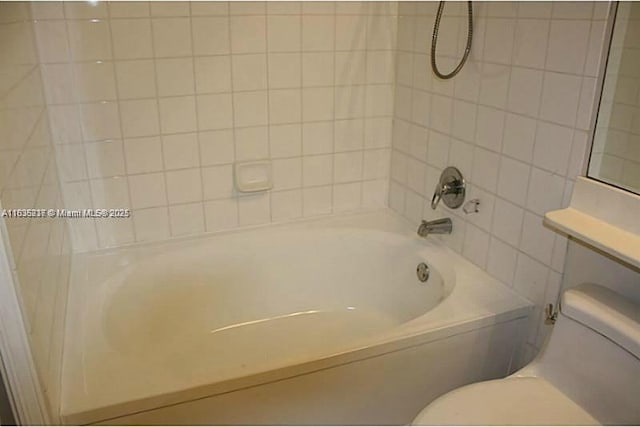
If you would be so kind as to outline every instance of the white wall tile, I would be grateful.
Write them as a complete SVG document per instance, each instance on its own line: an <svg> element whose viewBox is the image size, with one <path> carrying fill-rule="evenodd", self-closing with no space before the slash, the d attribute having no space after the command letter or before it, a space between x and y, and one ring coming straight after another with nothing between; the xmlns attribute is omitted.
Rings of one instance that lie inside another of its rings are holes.
<svg viewBox="0 0 640 427"><path fill-rule="evenodd" d="M506 116L503 143L503 153L522 161L529 162L532 160L534 146L536 134L536 120L515 114L508 113Z"/></svg>
<svg viewBox="0 0 640 427"><path fill-rule="evenodd" d="M179 236L197 234L204 232L205 228L204 219L204 208L202 203L191 203L189 204L174 205L169 207L169 214L171 231L173 236Z"/></svg>
<svg viewBox="0 0 640 427"><path fill-rule="evenodd" d="M302 151L304 155L308 155L328 153L333 151L334 141L334 124L331 122L319 122L317 123L304 123L302 129Z"/></svg>
<svg viewBox="0 0 640 427"><path fill-rule="evenodd" d="M513 49L513 44L515 28L515 20L498 18L497 19L489 18L487 21L487 26L485 35L484 56L485 60L490 62L507 64L511 63L511 57Z"/></svg>
<svg viewBox="0 0 640 427"><path fill-rule="evenodd" d="M195 76L196 92L200 94L206 93L231 92L231 68L229 56L212 56L210 57L198 57L194 58Z"/></svg>
<svg viewBox="0 0 640 427"><path fill-rule="evenodd" d="M348 16L342 15L338 15L336 18L336 25L335 48L338 50L363 50L366 46L366 19L367 18L355 15Z"/></svg>
<svg viewBox="0 0 640 427"><path fill-rule="evenodd" d="M234 93L233 97L234 125L240 127L266 125L268 122L267 91L255 91L253 92L244 92Z"/></svg>
<svg viewBox="0 0 640 427"><path fill-rule="evenodd" d="M156 60L156 71L159 96L168 96L189 95L194 93L195 84L194 79L194 71L193 60L190 58L173 58L171 59L160 59Z"/></svg>
<svg viewBox="0 0 640 427"><path fill-rule="evenodd" d="M555 240L556 233L542 226L542 217L525 212L521 242L520 247L523 252L548 266L551 264L553 247Z"/></svg>
<svg viewBox="0 0 640 427"><path fill-rule="evenodd" d="M270 198L268 194L254 194L250 195L243 195L238 198L238 212L239 224L243 226L261 224L269 222L271 219L271 215Z"/></svg>
<svg viewBox="0 0 640 427"><path fill-rule="evenodd" d="M335 16L322 16L304 15L302 18L302 47L304 51L332 51L334 48L335 32Z"/></svg>
<svg viewBox="0 0 640 427"><path fill-rule="evenodd" d="M233 88L238 91L261 90L267 88L267 60L265 54L254 54L250 55L232 55L233 82Z"/></svg>
<svg viewBox="0 0 640 427"><path fill-rule="evenodd" d="M38 51L40 59L43 63L58 62L65 62L69 60L70 56L70 52L68 36L65 22L61 21L37 21L35 24L35 31L39 47Z"/></svg>
<svg viewBox="0 0 640 427"><path fill-rule="evenodd" d="M521 19L517 21L516 27L513 60L514 65L536 68L543 68L545 64L547 44L549 28L549 22L545 20L531 19Z"/></svg>
<svg viewBox="0 0 640 427"><path fill-rule="evenodd" d="M497 192L498 196L523 207L526 201L529 181L529 176L531 167L525 163L505 157L502 157L500 165L500 171L498 181Z"/></svg>
<svg viewBox="0 0 640 427"><path fill-rule="evenodd" d="M300 124L286 124L284 125L274 125L270 126L269 133L270 153L272 158L289 157L300 156L302 153L302 128Z"/></svg>
<svg viewBox="0 0 640 427"><path fill-rule="evenodd" d="M158 18L152 20L153 40L153 45L156 57L163 57L190 56L193 52L191 41L191 27L189 18Z"/></svg>
<svg viewBox="0 0 640 427"><path fill-rule="evenodd" d="M272 164L273 174L273 180L274 190L285 190L299 188L302 186L302 162L301 158L291 158L287 159L281 159L273 160Z"/></svg>
<svg viewBox="0 0 640 427"><path fill-rule="evenodd" d="M477 121L477 127L476 131L475 142L479 145L490 150L497 152L501 152L503 131L504 127L505 115L503 111L487 107L480 106L478 108Z"/></svg>
<svg viewBox="0 0 640 427"><path fill-rule="evenodd" d="M198 137L197 133L186 133L188 134L164 135L162 138L162 150L164 157L164 167L167 169L173 169L194 168L199 166L200 160Z"/></svg>
<svg viewBox="0 0 640 427"><path fill-rule="evenodd" d="M128 185L125 177L113 177L111 178L91 180L90 184L94 208L126 208L130 206L128 191Z"/></svg>
<svg viewBox="0 0 640 427"><path fill-rule="evenodd" d="M142 208L163 206L167 204L165 179L163 173L150 173L152 174L134 175L128 177L131 197L132 208L137 209ZM136 229L138 224L134 218Z"/></svg>
<svg viewBox="0 0 640 427"><path fill-rule="evenodd" d="M58 161L59 174L62 181L67 182L73 181L86 180L88 177L86 162L83 145L78 144L72 145L63 145L56 147L56 157Z"/></svg>
<svg viewBox="0 0 640 427"><path fill-rule="evenodd" d="M510 111L530 116L536 117L539 109L542 88L543 74L541 71L514 67L511 74L508 102L508 107Z"/></svg>
<svg viewBox="0 0 640 427"><path fill-rule="evenodd" d="M105 20L93 20L89 21L68 21L68 31L70 44L71 54L74 60L78 61L93 60L108 60L112 58L111 40L109 28L109 22Z"/></svg>
<svg viewBox="0 0 640 427"><path fill-rule="evenodd" d="M134 60L130 61L117 61L115 65L117 79L118 95L120 99L152 98L156 96L156 86L155 79L151 77L155 75L155 66L153 60Z"/></svg>
<svg viewBox="0 0 640 427"><path fill-rule="evenodd" d="M111 18L145 17L150 16L149 3L145 1L129 1L127 2L110 2L108 5Z"/></svg>
<svg viewBox="0 0 640 427"><path fill-rule="evenodd" d="M267 38L268 50L272 52L284 52L299 51L301 48L301 20L300 16L294 15L271 15L267 17Z"/></svg>
<svg viewBox="0 0 640 427"><path fill-rule="evenodd" d="M99 102L101 103L83 104L81 107L81 123L83 136L86 141L95 141L107 139L115 139L120 138L120 122L117 103L113 102Z"/></svg>
<svg viewBox="0 0 640 427"><path fill-rule="evenodd" d="M102 247L113 247L133 243L135 240L133 222L130 218L106 218L95 222L99 245Z"/></svg>
<svg viewBox="0 0 640 427"><path fill-rule="evenodd" d="M114 55L116 59L130 59L149 58L153 56L153 44L152 37L151 22L147 20L133 19L119 19L111 21L111 25Z"/></svg>
<svg viewBox="0 0 640 427"><path fill-rule="evenodd" d="M262 159L267 158L269 153L268 128L264 126L257 127L253 127L240 129L235 129L235 155L237 161L242 161Z"/></svg>
<svg viewBox="0 0 640 427"><path fill-rule="evenodd" d="M122 130L126 138L154 135L159 134L160 128L158 118L158 105L156 100L131 100L120 102L120 108L122 120Z"/></svg>
<svg viewBox="0 0 640 427"><path fill-rule="evenodd" d="M35 2L31 4L31 10L32 18L37 20L42 19L64 19L64 6L62 2L56 1L50 2Z"/></svg>
<svg viewBox="0 0 640 427"><path fill-rule="evenodd" d="M264 16L233 16L230 18L231 28L231 51L234 53L251 53L264 52L266 49L266 42L265 38L266 32L266 20Z"/></svg>
<svg viewBox="0 0 640 427"><path fill-rule="evenodd" d="M189 4L185 2L177 1L168 1L164 2L150 2L151 12L151 16L189 16Z"/></svg>
<svg viewBox="0 0 640 427"><path fill-rule="evenodd" d="M362 149L364 136L364 121L361 119L354 119L350 120L340 120L335 122L334 127L334 149L336 152L345 151L350 151Z"/></svg>
<svg viewBox="0 0 640 427"><path fill-rule="evenodd" d="M236 199L224 199L205 202L205 223L207 231L215 231L227 229L235 227L238 225L238 204Z"/></svg>
<svg viewBox="0 0 640 427"><path fill-rule="evenodd" d="M573 76L557 73L545 73L543 91L540 112L540 117L543 119L568 126L572 126L575 124L581 87L581 77L577 76Z"/></svg>
<svg viewBox="0 0 640 427"><path fill-rule="evenodd" d="M122 142L118 141L110 141L108 142L98 142L86 145L86 156L89 178L118 176L125 174L125 168Z"/></svg>
<svg viewBox="0 0 640 427"><path fill-rule="evenodd" d="M574 21L570 20L552 20L549 35L549 40L546 63L547 68L554 71L572 73L577 74L582 72L584 67L589 39L590 22L586 20L578 20Z"/></svg>
<svg viewBox="0 0 640 427"><path fill-rule="evenodd" d="M509 89L509 84L511 77L511 70L509 66L489 63L482 64L482 72L480 77L479 96L478 100L482 104L499 108L505 108Z"/></svg>
<svg viewBox="0 0 640 427"><path fill-rule="evenodd" d="M234 187L233 180L233 168L229 165L225 165L223 166L207 167L202 169L202 176L204 196L204 200L215 199L221 199L233 196Z"/></svg>
<svg viewBox="0 0 640 427"><path fill-rule="evenodd" d="M268 84L269 88L299 88L301 84L302 73L301 68L301 55L297 53L273 53L268 56Z"/></svg>
<svg viewBox="0 0 640 427"><path fill-rule="evenodd" d="M573 129L546 123L539 123L536 138L533 161L535 166L557 173L561 175L566 175L569 159L571 152L571 144L573 137Z"/></svg>
<svg viewBox="0 0 640 427"><path fill-rule="evenodd" d="M177 204L195 202L202 200L202 182L199 168L185 169L166 172L166 179L167 195L169 204Z"/></svg>
<svg viewBox="0 0 640 427"><path fill-rule="evenodd" d="M45 95L48 103L53 104L72 103L76 101L76 96L75 92L73 66L70 64L50 64L41 66L42 76L45 89Z"/></svg>
<svg viewBox="0 0 640 427"><path fill-rule="evenodd" d="M83 137L81 126L81 115L79 106L75 105L61 105L59 106L50 106L48 110L50 118L52 138L55 143L64 143L81 142Z"/></svg>
<svg viewBox="0 0 640 427"><path fill-rule="evenodd" d="M361 151L354 151L356 152L336 153L334 156L334 182L338 183L345 182L357 181L362 179L363 157Z"/></svg>
<svg viewBox="0 0 640 427"><path fill-rule="evenodd" d="M517 257L517 250L494 237L492 237L490 241L487 264L487 269L490 274L507 284L512 284L515 272Z"/></svg>
<svg viewBox="0 0 640 427"><path fill-rule="evenodd" d="M135 226L136 234L136 238L137 242L164 240L170 236L170 230L168 213L168 209L165 207L156 207L158 208L142 209L138 209L131 215Z"/></svg>
<svg viewBox="0 0 640 427"><path fill-rule="evenodd" d="M223 129L234 127L233 126L232 96L228 94L213 94L209 95L197 95L197 113L198 127L200 130Z"/></svg>
<svg viewBox="0 0 640 427"><path fill-rule="evenodd" d="M519 254L516 266L516 273L514 281L514 288L535 304L542 305L546 287L546 281L548 272L548 268L541 263L524 254Z"/></svg>
<svg viewBox="0 0 640 427"><path fill-rule="evenodd" d="M64 13L67 18L74 19L107 18L107 7L106 3L98 3L94 4L90 3L86 3L64 2Z"/></svg>
<svg viewBox="0 0 640 427"><path fill-rule="evenodd" d="M283 221L298 218L302 216L302 190L296 189L297 190L280 191L271 193L271 213L273 221Z"/></svg>
<svg viewBox="0 0 640 427"><path fill-rule="evenodd" d="M192 23L193 45L193 51L195 55L208 55L227 54L231 51L231 47L229 37L229 19L226 17L192 17ZM192 7L197 3L192 3Z"/></svg>
<svg viewBox="0 0 640 427"><path fill-rule="evenodd" d="M388 178L390 171L390 149L377 149L375 150L367 150L364 152L363 167L363 178L367 180L384 178Z"/></svg>
<svg viewBox="0 0 640 427"><path fill-rule="evenodd" d="M563 192L564 190L564 179L552 173L534 167L532 170L527 201L527 208L540 215L544 215L545 213L561 206Z"/></svg>
<svg viewBox="0 0 640 427"><path fill-rule="evenodd" d="M266 12L266 2L262 1L248 1L246 2L230 3L230 14L235 15L264 15Z"/></svg>
<svg viewBox="0 0 640 427"><path fill-rule="evenodd" d="M282 89L269 91L269 122L273 124L293 123L301 121L301 102L302 94L300 89Z"/></svg>
<svg viewBox="0 0 640 427"><path fill-rule="evenodd" d="M303 189L303 216L307 217L310 216L321 215L331 213L332 205L332 190L331 186L323 186Z"/></svg>
<svg viewBox="0 0 640 427"><path fill-rule="evenodd" d="M234 162L234 147L233 132L230 130L221 130L219 131L213 131L201 132L198 134L199 142L200 161L203 166L209 165L228 164Z"/></svg>
<svg viewBox="0 0 640 427"><path fill-rule="evenodd" d="M145 137L141 138L124 139L124 150L126 161L127 172L130 174L135 174L161 171L163 168L163 161L161 141L159 137Z"/></svg>
<svg viewBox="0 0 640 427"><path fill-rule="evenodd" d="M333 190L333 211L337 213L340 212L344 212L355 211L361 207L361 201L362 185L359 181L354 183L342 184L334 185Z"/></svg>
<svg viewBox="0 0 640 427"><path fill-rule="evenodd" d="M303 185L307 187L331 184L333 177L333 155L319 155L317 156L309 156L303 157Z"/></svg>
<svg viewBox="0 0 640 427"><path fill-rule="evenodd" d="M192 96L179 97L163 98L159 99L160 126L162 133L168 134L172 133L187 132L195 131L197 127L196 118L196 113L195 98ZM201 97L197 97L199 102ZM202 111L198 109L198 114Z"/></svg>
<svg viewBox="0 0 640 427"><path fill-rule="evenodd" d="M483 268L485 267L487 260L487 255L489 247L489 234L478 228L467 223L465 233L463 253L470 261Z"/></svg>

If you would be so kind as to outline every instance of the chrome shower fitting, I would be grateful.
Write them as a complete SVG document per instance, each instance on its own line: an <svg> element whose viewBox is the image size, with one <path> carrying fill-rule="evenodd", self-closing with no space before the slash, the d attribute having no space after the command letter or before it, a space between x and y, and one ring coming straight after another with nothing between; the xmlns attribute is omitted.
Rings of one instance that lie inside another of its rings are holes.
<svg viewBox="0 0 640 427"><path fill-rule="evenodd" d="M466 185L463 177L461 173L457 168L450 166L445 169L442 173L433 195L431 203L431 208L435 210L442 199L446 206L452 209L455 209L461 206L465 199Z"/></svg>
<svg viewBox="0 0 640 427"><path fill-rule="evenodd" d="M460 62L456 68L448 74L444 74L439 71L436 62L436 50L439 28L441 19L445 4L445 1L440 1L435 20L432 37L431 52L431 64L433 71L439 79L450 79L459 73L463 67L471 51L473 35L473 10L472 1L468 0L468 23L467 40L463 56Z"/></svg>
<svg viewBox="0 0 640 427"><path fill-rule="evenodd" d="M422 220L422 221L416 233L421 237L426 237L430 234L451 234L452 230L452 220L449 218L442 218L430 221Z"/></svg>

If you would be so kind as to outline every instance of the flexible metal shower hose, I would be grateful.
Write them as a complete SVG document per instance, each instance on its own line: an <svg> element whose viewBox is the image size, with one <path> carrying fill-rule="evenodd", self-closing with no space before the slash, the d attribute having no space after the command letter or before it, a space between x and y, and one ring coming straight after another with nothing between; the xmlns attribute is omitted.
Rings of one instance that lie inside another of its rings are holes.
<svg viewBox="0 0 640 427"><path fill-rule="evenodd" d="M440 1L434 25L431 48L431 65L434 73L441 79L449 79L457 75L464 65L469 55L472 46L473 30L473 14L472 1L468 0L468 26L467 41L462 59L456 68L448 74L442 74L438 69L436 62L436 51L437 41L440 23L445 4L445 1Z"/></svg>

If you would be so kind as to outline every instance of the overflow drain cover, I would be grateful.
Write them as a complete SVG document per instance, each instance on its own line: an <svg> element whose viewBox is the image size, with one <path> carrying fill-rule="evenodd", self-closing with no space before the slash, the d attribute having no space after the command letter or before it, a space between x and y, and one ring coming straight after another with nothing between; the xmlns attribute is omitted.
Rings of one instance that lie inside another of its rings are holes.
<svg viewBox="0 0 640 427"><path fill-rule="evenodd" d="M423 263L419 263L416 269L416 273L418 278L421 282L425 282L428 280L430 272L429 268L426 263L422 262Z"/></svg>

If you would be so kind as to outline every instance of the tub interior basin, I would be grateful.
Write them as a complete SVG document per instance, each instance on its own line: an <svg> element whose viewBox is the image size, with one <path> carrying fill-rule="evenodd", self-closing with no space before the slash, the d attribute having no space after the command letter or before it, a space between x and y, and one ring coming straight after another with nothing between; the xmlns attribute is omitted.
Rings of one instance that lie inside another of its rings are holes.
<svg viewBox="0 0 640 427"><path fill-rule="evenodd" d="M218 361L225 353L229 355L225 363L239 367L252 365L259 360L278 360L284 363L310 356L339 350L422 315L440 302L448 293L441 273L431 265L428 282L417 280L416 267L422 260L410 240L390 233L352 230L336 230L329 233L314 231L296 231L246 240L236 239L225 241L205 252L196 248L156 255L111 278L103 308L103 329L110 346L121 354L150 363L161 363L197 352Z"/></svg>

